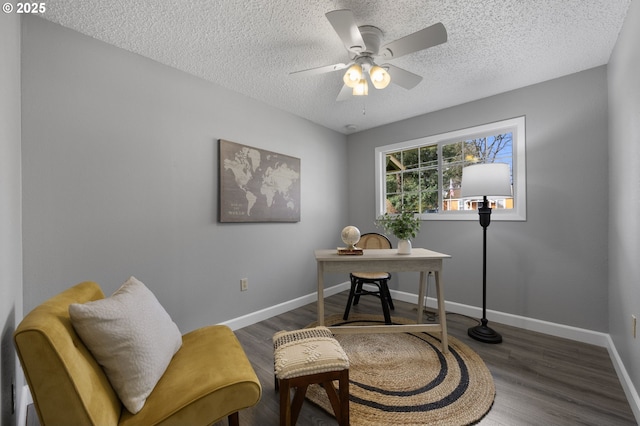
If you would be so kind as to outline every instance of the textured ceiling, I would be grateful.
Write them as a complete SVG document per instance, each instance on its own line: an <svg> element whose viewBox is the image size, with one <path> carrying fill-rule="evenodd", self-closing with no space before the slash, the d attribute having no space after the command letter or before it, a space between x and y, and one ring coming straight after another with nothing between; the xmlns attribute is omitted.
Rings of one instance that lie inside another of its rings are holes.
<svg viewBox="0 0 640 426"><path fill-rule="evenodd" d="M608 63L613 48L631 0L374 0L368 1L324 0L47 0L44 18L111 44L182 70L332 129L348 134L555 78ZM349 61L348 53L325 16L325 12L344 8L353 10L358 25L374 25L382 30L384 44L441 21L448 31L448 43L392 60L392 64L423 76L422 82L411 91L392 84L380 92L371 86L368 97L355 97L343 102L336 102L336 97L342 87L342 71L319 75L288 75L294 71Z"/></svg>

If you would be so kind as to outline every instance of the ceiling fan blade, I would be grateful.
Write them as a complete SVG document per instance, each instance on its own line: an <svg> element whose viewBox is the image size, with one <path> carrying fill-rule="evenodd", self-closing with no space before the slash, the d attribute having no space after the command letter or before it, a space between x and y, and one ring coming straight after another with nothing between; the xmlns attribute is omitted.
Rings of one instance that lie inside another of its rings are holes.
<svg viewBox="0 0 640 426"><path fill-rule="evenodd" d="M416 86L421 82L423 78L418 75L398 67L394 66L390 64L384 64L380 66L387 70L391 77L391 82L400 86L408 90L412 89Z"/></svg>
<svg viewBox="0 0 640 426"><path fill-rule="evenodd" d="M324 66L303 70L295 71L290 73L290 75L295 74L317 75L335 71L347 68L350 64L339 63L339 64Z"/></svg>
<svg viewBox="0 0 640 426"><path fill-rule="evenodd" d="M353 91L354 90L346 85L343 85L343 86L336 99L337 102L345 101L351 99Z"/></svg>
<svg viewBox="0 0 640 426"><path fill-rule="evenodd" d="M346 49L357 54L365 50L366 46L356 22L352 11L347 9L341 9L328 12L325 15L342 41Z"/></svg>
<svg viewBox="0 0 640 426"><path fill-rule="evenodd" d="M418 31L382 46L378 56L387 59L397 58L405 55L432 47L447 42L447 33L443 23L438 23Z"/></svg>

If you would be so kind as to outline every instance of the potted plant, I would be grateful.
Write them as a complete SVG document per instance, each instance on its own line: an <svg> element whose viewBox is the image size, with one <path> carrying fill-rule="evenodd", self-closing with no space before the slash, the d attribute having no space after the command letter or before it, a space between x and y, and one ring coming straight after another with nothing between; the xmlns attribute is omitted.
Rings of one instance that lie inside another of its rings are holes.
<svg viewBox="0 0 640 426"><path fill-rule="evenodd" d="M420 228L420 219L410 212L404 211L398 214L393 214L386 213L376 219L375 224L385 230L385 232L392 234L399 239L398 248L398 254L411 254L411 238L415 238Z"/></svg>

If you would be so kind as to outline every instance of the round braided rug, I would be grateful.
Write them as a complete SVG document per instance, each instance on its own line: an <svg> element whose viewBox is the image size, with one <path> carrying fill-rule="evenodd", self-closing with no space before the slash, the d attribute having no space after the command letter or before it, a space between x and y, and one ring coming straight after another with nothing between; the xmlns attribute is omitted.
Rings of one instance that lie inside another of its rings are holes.
<svg viewBox="0 0 640 426"><path fill-rule="evenodd" d="M495 386L490 372L478 354L454 337L449 336L449 353L445 355L440 351L441 345L437 333L410 333L360 334L340 334L334 335L350 358L350 420L352 426L431 425L466 425L478 422L491 408L495 395ZM353 315L345 322L339 314L325 319L325 326L385 324L381 316ZM307 398L327 411L333 413L325 392L321 387L312 384L307 391ZM392 321L397 324L410 324L416 322L393 316Z"/></svg>

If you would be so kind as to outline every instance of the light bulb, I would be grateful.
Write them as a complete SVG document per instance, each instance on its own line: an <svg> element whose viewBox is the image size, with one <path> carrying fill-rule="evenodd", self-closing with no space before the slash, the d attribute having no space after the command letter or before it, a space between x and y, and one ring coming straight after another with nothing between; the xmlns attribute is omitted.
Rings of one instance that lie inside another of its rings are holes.
<svg viewBox="0 0 640 426"><path fill-rule="evenodd" d="M354 96L367 96L368 94L368 84L366 80L367 79L362 78L353 89L353 92L352 92Z"/></svg>

